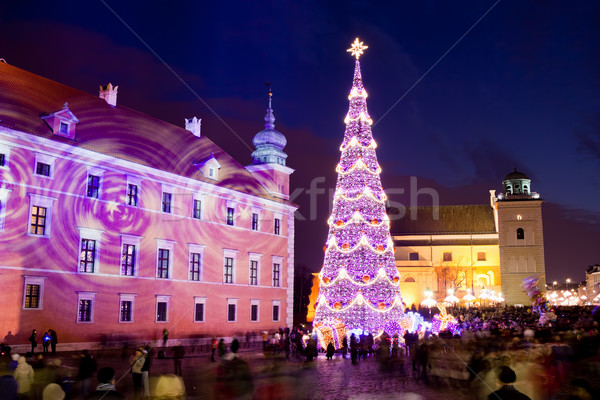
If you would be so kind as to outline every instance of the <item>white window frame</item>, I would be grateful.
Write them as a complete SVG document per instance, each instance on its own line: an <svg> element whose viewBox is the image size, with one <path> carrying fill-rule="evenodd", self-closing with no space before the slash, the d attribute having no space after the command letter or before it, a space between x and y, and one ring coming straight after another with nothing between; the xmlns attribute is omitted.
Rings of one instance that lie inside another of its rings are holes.
<svg viewBox="0 0 600 400"><path fill-rule="evenodd" d="M169 310L170 306L170 300L171 296L169 295L155 295L156 299L155 310L155 322L158 323L168 323L169 321L170 314ZM159 321L158 318L158 304L163 302L166 303L166 320L164 321Z"/></svg>
<svg viewBox="0 0 600 400"><path fill-rule="evenodd" d="M195 282L203 282L204 264L204 250L207 245L193 244L188 244L188 281ZM191 271L192 253L196 253L200 254L200 265L199 280L191 280Z"/></svg>
<svg viewBox="0 0 600 400"><path fill-rule="evenodd" d="M140 249L142 236L131 235L127 234L121 234L121 244L119 258L119 275L126 277L134 277L138 276L139 268ZM122 264L121 259L123 255L124 245L135 245L134 260L134 271L133 275L127 275L123 274L122 269Z"/></svg>
<svg viewBox="0 0 600 400"><path fill-rule="evenodd" d="M24 275L23 297L22 306L22 310L30 311L31 310L43 310L44 286L45 281L46 277L36 276L32 276ZM27 285L37 285L40 287L39 298L39 303L37 308L25 308L26 300L26 291Z"/></svg>
<svg viewBox="0 0 600 400"><path fill-rule="evenodd" d="M29 198L30 198L28 222L27 227L27 235L37 237L50 237L51 233L52 211L53 204L56 199L51 197L40 195L38 194L28 193ZM46 216L45 233L42 235L33 234L30 232L32 219L32 206L43 207L47 209Z"/></svg>
<svg viewBox="0 0 600 400"><path fill-rule="evenodd" d="M231 200L227 200L226 202L226 206L225 211L226 211L225 216L225 225L229 226L237 226L236 219L238 214L237 205L235 201ZM232 225L228 225L227 222L227 209L232 207L233 211L233 223Z"/></svg>
<svg viewBox="0 0 600 400"><path fill-rule="evenodd" d="M192 219L200 220L204 220L204 215L205 201L206 195L203 193L194 193L193 195L192 204L192 208L191 206L192 214L191 212ZM194 218L194 205L195 201L200 201L201 205L200 210L200 217L198 218Z"/></svg>
<svg viewBox="0 0 600 400"><path fill-rule="evenodd" d="M141 190L142 178L137 176L131 175L127 175L127 180L125 188L125 192L124 205L131 207L140 208L141 196L140 197ZM136 185L137 189L137 201L135 206L128 204L128 193L129 185Z"/></svg>
<svg viewBox="0 0 600 400"><path fill-rule="evenodd" d="M5 228L5 223L7 206L8 198L9 194L13 191L11 189L1 188L0 189L0 232L2 232Z"/></svg>
<svg viewBox="0 0 600 400"><path fill-rule="evenodd" d="M87 166L87 172L85 184L85 197L91 199L103 199L103 186L104 180L103 176L105 171L106 170L96 167ZM89 176L99 176L98 193L98 197L87 196L88 190L88 184Z"/></svg>
<svg viewBox="0 0 600 400"><path fill-rule="evenodd" d="M249 318L251 323L260 322L260 304L261 300L259 299L250 299L250 314ZM256 305L257 307L257 318L254 322L252 319L252 306L253 306Z"/></svg>
<svg viewBox="0 0 600 400"><path fill-rule="evenodd" d="M35 160L33 173L35 176L40 177L47 179L53 179L55 172L55 165L56 157L46 154L35 152ZM37 174L37 166L38 162L49 165L50 167L50 176L41 175Z"/></svg>
<svg viewBox="0 0 600 400"><path fill-rule="evenodd" d="M155 278L162 280L173 280L173 273L174 251L174 247L176 243L175 241L163 239L156 239L155 268ZM164 249L169 250L168 276L168 278L160 278L158 274L159 258L159 249Z"/></svg>
<svg viewBox="0 0 600 400"><path fill-rule="evenodd" d="M250 221L250 230L257 232L259 232L261 229L261 219L262 209L254 207L251 208ZM257 214L258 215L257 228L256 230L252 229L252 216L253 214Z"/></svg>
<svg viewBox="0 0 600 400"><path fill-rule="evenodd" d="M77 291L78 299L76 305L76 323L81 324L89 324L94 323L95 305L95 300L96 292L89 292ZM91 302L90 321L79 321L79 308L81 300L90 300Z"/></svg>
<svg viewBox="0 0 600 400"><path fill-rule="evenodd" d="M135 300L136 294L120 293L119 294L119 299L118 318L118 322L120 323L127 324L131 324L135 322ZM123 301L131 301L131 321L123 321L121 318L121 305Z"/></svg>
<svg viewBox="0 0 600 400"><path fill-rule="evenodd" d="M193 318L193 322L196 323L205 323L206 321L206 316L207 312L206 303L207 299L206 297L194 296L194 303ZM203 320L196 320L196 308L197 304L203 304Z"/></svg>
<svg viewBox="0 0 600 400"><path fill-rule="evenodd" d="M285 258L280 256L272 256L271 269L271 281L270 285L271 287L282 288L283 286L283 262ZM279 286L274 286L274 273L273 268L274 270L274 264L279 264L280 267L279 272Z"/></svg>
<svg viewBox="0 0 600 400"><path fill-rule="evenodd" d="M273 318L273 322L280 322L281 320L281 314L282 308L281 310L282 301L280 300L274 300L272 301L271 318L273 317L273 311L275 306L278 306L278 316L277 320L274 320Z"/></svg>
<svg viewBox="0 0 600 400"><path fill-rule="evenodd" d="M164 214L174 214L175 206L174 208L175 199L173 187L169 185L165 184L161 184L161 188L160 207L160 212ZM166 213L163 209L163 204L164 194L166 193L171 194L170 211Z"/></svg>
<svg viewBox="0 0 600 400"><path fill-rule="evenodd" d="M260 286L260 280L261 260L262 254L258 253L250 252L248 254L249 258L248 271L248 285L251 286ZM256 285L252 285L250 280L251 276L251 262L256 260L257 264L257 283Z"/></svg>
<svg viewBox="0 0 600 400"><path fill-rule="evenodd" d="M10 153L12 149L12 147L4 144L0 144L0 154L4 154L5 158L4 166L0 166L0 170L9 170Z"/></svg>
<svg viewBox="0 0 600 400"><path fill-rule="evenodd" d="M227 300L226 317L226 321L229 323L236 323L238 320L239 309L238 304L238 298L228 298ZM229 306L231 305L235 305L235 319L233 320L229 320Z"/></svg>
<svg viewBox="0 0 600 400"><path fill-rule="evenodd" d="M237 260L237 255L239 251L240 250L227 249L223 249L223 253L222 264L223 267L222 272L222 283L227 285L231 284L235 284L237 282L236 278ZM233 258L232 277L232 282L230 283L225 283L225 259L228 258Z"/></svg>
<svg viewBox="0 0 600 400"><path fill-rule="evenodd" d="M277 236L283 236L283 214L281 213L276 213L278 212L274 213L273 226L273 228L272 233ZM275 231L275 220L278 219L279 221L279 233L276 234Z"/></svg>
<svg viewBox="0 0 600 400"><path fill-rule="evenodd" d="M99 274L99 264L101 245L101 236L105 231L96 229L88 228L78 227L79 233L79 243L77 256L76 258L77 262L76 269L77 273L82 274ZM81 249L82 239L94 240L96 241L95 246L95 255L93 268L95 272L81 272L79 269L80 265Z"/></svg>

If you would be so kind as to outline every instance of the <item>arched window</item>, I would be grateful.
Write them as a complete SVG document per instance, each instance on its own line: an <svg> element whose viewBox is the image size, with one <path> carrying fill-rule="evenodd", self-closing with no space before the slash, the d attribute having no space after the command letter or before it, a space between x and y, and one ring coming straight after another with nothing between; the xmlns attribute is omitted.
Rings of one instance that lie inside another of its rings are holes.
<svg viewBox="0 0 600 400"><path fill-rule="evenodd" d="M517 240L523 240L524 238L524 232L523 228L518 228L516 232L517 238Z"/></svg>
<svg viewBox="0 0 600 400"><path fill-rule="evenodd" d="M508 195L512 194L512 186L510 185L506 185L506 194L510 194Z"/></svg>
<svg viewBox="0 0 600 400"><path fill-rule="evenodd" d="M405 282L415 282L415 279L413 277L409 276L405 278L404 281Z"/></svg>
<svg viewBox="0 0 600 400"><path fill-rule="evenodd" d="M523 185L523 190L524 194L528 195L529 193L529 189L527 185Z"/></svg>

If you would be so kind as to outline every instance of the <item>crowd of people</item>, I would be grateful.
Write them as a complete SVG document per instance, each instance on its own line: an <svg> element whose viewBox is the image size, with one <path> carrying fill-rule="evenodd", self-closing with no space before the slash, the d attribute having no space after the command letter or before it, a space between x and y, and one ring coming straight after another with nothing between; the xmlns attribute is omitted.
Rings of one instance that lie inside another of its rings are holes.
<svg viewBox="0 0 600 400"><path fill-rule="evenodd" d="M352 365L374 359L382 373L393 374L400 381L410 380L429 387L460 386L468 389L474 399L510 398L539 400L554 399L577 399L588 400L600 398L593 379L600 371L600 337L598 333L599 313L592 307L558 308L548 312L546 324L540 324L540 315L532 312L530 308L454 309L450 311L459 321L453 332L444 331L437 335L410 333L377 336L353 333L321 348L318 335L298 328L282 328L275 331L242 336L227 343L223 338L212 337L208 343L206 363L214 362L214 399L255 399L255 384L248 363L238 355L241 346L257 350L254 346L262 341L262 349L265 359L300 361L309 364L317 357L347 359ZM0 361L0 399L20 399L122 399L126 398L147 399L182 399L186 397L186 389L182 376L185 369L184 358L195 350L178 342L167 345L167 333L163 332L163 347L140 346L123 353L121 357L128 370L127 376L116 377L115 370L122 370L123 366L103 365L86 349L77 354L77 361L64 366L59 358L48 353L31 351L24 355L12 354L8 346L3 346ZM169 358L173 360L172 374L151 375L152 363L157 358Z"/></svg>

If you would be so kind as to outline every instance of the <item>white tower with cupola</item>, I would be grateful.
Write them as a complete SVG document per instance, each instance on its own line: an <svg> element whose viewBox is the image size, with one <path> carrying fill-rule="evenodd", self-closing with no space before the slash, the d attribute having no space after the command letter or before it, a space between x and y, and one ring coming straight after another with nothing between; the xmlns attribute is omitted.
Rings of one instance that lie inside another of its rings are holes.
<svg viewBox="0 0 600 400"><path fill-rule="evenodd" d="M543 291L545 287L545 266L542 215L541 207L543 202L538 193L531 191L531 180L523 173L515 169L502 180L504 192L496 195L495 190L491 190L491 204L494 209L497 230L499 237L499 250L502 292L507 304L512 305L516 304L531 305L531 301L522 288L523 279L534 275L540 278L538 288Z"/></svg>

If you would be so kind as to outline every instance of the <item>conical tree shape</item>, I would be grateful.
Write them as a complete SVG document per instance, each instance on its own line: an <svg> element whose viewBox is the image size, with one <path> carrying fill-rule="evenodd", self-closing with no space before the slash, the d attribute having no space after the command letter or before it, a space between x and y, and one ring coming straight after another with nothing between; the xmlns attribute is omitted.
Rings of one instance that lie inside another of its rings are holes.
<svg viewBox="0 0 600 400"><path fill-rule="evenodd" d="M338 177L329 224L329 232L325 249L324 265L319 276L320 284L314 323L332 319L340 319L348 329L357 329L375 333L383 330L389 333L398 332L404 309L399 288L400 279L396 266L388 216L385 207L386 196L381 185L380 174L381 170L377 160L371 128L372 123L366 105L367 94L362 83L360 64L357 58L355 67L353 83L349 98L349 110L345 120L346 126L344 139L340 148L341 156L337 169Z"/></svg>

